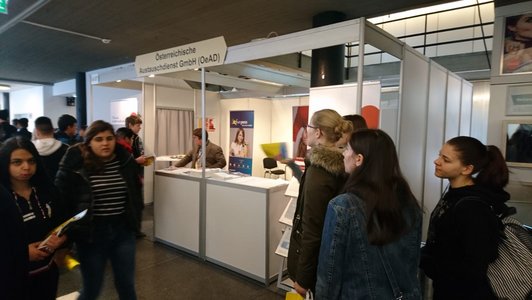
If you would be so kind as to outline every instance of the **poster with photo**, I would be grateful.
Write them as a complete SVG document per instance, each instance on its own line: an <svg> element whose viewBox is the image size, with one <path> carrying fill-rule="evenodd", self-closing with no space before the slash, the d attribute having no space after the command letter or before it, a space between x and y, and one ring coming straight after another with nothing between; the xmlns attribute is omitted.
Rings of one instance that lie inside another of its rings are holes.
<svg viewBox="0 0 532 300"><path fill-rule="evenodd" d="M299 158L304 159L307 149L307 136L306 127L309 121L309 106L294 106L293 109L293 158Z"/></svg>
<svg viewBox="0 0 532 300"><path fill-rule="evenodd" d="M230 172L239 172L245 174L252 175L252 169L253 145L254 121L254 111L230 111L230 139L229 166L228 168Z"/></svg>
<svg viewBox="0 0 532 300"><path fill-rule="evenodd" d="M528 73L532 73L532 12L506 17L504 31L505 34L502 47L502 73L505 74Z"/></svg>

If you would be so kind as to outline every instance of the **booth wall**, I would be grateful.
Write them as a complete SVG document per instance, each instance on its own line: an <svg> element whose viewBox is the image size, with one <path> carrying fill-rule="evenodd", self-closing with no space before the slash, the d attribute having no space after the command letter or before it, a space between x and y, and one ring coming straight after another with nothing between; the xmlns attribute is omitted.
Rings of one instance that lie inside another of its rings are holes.
<svg viewBox="0 0 532 300"><path fill-rule="evenodd" d="M53 96L48 93L45 88L45 90L43 101L43 115L49 117L54 125L54 127L57 127L57 121L60 116L64 114L68 114L76 117L76 106L66 106L66 96ZM31 121L31 126L33 129L33 124ZM82 125L81 123L77 125Z"/></svg>
<svg viewBox="0 0 532 300"><path fill-rule="evenodd" d="M523 84L527 85L530 93L532 93L532 72L528 72L517 74L501 74L500 65L502 49L504 42L504 23L507 16L519 15L528 12L532 12L532 1L529 1L495 8L494 40L492 58L493 64L491 80L489 108L489 119L487 135L487 143L498 146L501 150L504 149L504 145L506 138L503 128L503 122L507 120L525 120L532 123L532 114L516 116L506 114L506 102L508 98L508 89L513 86ZM507 187L507 191L511 194L511 199L508 204L517 208L517 218L524 223L528 224L532 224L532 168L518 167L510 167L510 181Z"/></svg>
<svg viewBox="0 0 532 300"><path fill-rule="evenodd" d="M292 135L293 121L293 107L300 106L309 106L309 97L299 97L295 98L277 99L272 99L271 102L272 107L271 142L287 142L287 153L293 153L293 139ZM311 116L309 111L309 120Z"/></svg>
<svg viewBox="0 0 532 300"><path fill-rule="evenodd" d="M140 97L141 99L140 91L136 90L114 88L94 85L92 87L92 94L93 98L92 107L93 115L92 121L98 120L102 120L110 122L110 105L111 101L129 98L137 98L139 105L140 110L141 104ZM142 111L139 110L139 114L140 112L142 115ZM141 136L143 135L141 132Z"/></svg>
<svg viewBox="0 0 532 300"><path fill-rule="evenodd" d="M254 111L254 127L253 150L252 176L263 177L264 171L262 161L265 155L261 149L260 145L265 143L282 142L287 142L287 152L292 154L292 107L297 106L306 106L309 102L308 97L294 97L296 98L262 99L253 98L231 99L225 99L220 101L220 122L221 144L227 159L231 142L229 120L230 111L243 111L250 110ZM287 179L291 173L287 168ZM279 168L284 168L280 163Z"/></svg>
<svg viewBox="0 0 532 300"><path fill-rule="evenodd" d="M405 54L402 65L402 85L400 100L399 133L398 148L400 164L404 175L411 187L412 191L421 204L424 211L423 233L426 237L430 214L436 205L447 183L434 176L434 166L433 161L437 158L440 148L447 139L460 135L469 135L471 127L472 95L472 85L434 62L427 59L410 48L406 48Z"/></svg>
<svg viewBox="0 0 532 300"><path fill-rule="evenodd" d="M32 88L16 91L10 93L10 103L9 108L10 118L10 122L19 114L28 114L29 123L28 130L31 132L33 129L34 120L38 117L43 115L43 110L44 86L40 86Z"/></svg>

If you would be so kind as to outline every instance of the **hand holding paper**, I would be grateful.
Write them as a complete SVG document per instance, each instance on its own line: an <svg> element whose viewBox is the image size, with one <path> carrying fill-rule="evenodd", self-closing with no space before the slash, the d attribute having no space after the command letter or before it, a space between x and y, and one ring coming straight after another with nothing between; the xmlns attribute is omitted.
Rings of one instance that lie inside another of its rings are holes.
<svg viewBox="0 0 532 300"><path fill-rule="evenodd" d="M287 158L287 147L285 142L281 142L277 143L261 144L261 147L267 157L270 157L275 159L279 161Z"/></svg>
<svg viewBox="0 0 532 300"><path fill-rule="evenodd" d="M50 233L46 238L46 239L41 242L38 247L40 249L48 247L46 246L48 245L52 246L49 242L53 244L57 243L61 241L61 236L65 231L68 227L68 225L83 218L86 214L87 213L87 209L86 209L81 212L77 214L60 225L50 232ZM59 245L63 243L66 238L67 237L62 237L63 240ZM52 249L54 250L58 247L54 248Z"/></svg>

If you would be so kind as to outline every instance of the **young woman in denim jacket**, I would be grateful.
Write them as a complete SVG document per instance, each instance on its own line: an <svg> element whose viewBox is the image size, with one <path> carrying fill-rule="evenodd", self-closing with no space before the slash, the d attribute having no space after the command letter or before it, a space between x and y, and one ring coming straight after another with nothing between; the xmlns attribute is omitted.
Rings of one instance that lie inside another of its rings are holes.
<svg viewBox="0 0 532 300"><path fill-rule="evenodd" d="M294 287L299 294L305 295L309 289L314 291L320 243L327 204L332 198L339 194L345 181L342 152L336 145L343 134L352 132L352 125L349 121L345 121L335 110L325 109L314 113L307 127L307 141L311 149L305 162L306 168L300 182L300 186L294 218L287 263L289 275L295 283Z"/></svg>
<svg viewBox="0 0 532 300"><path fill-rule="evenodd" d="M353 133L343 154L345 170L349 175L345 188L345 193L334 198L328 203L320 249L315 299L400 299L422 299L417 275L420 251L421 231L421 210L400 170L395 147L392 140L385 132L375 129L361 129Z"/></svg>
<svg viewBox="0 0 532 300"><path fill-rule="evenodd" d="M433 280L433 300L448 299L488 300L496 298L491 289L487 275L488 264L497 258L500 238L499 224L496 214L502 214L507 208L504 203L511 197L502 189L508 182L508 169L500 150L494 146L486 146L473 137L459 136L451 139L442 146L438 157L435 161L435 175L440 178L449 180L450 186L431 214L426 245L422 248L421 267L427 276ZM474 200L459 201L467 197Z"/></svg>

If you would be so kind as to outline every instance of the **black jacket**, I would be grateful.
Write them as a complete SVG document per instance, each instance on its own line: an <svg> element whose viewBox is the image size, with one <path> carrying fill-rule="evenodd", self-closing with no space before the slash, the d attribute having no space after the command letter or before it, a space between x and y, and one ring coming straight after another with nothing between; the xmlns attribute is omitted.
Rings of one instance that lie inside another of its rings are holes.
<svg viewBox="0 0 532 300"><path fill-rule="evenodd" d="M28 245L22 217L15 204L10 193L0 184L0 228L2 228L2 245L0 248L0 299L27 299L28 296L27 291L29 287L28 276L29 267L28 266Z"/></svg>
<svg viewBox="0 0 532 300"><path fill-rule="evenodd" d="M4 122L0 123L0 142L3 142L12 137L15 136L15 135L17 131L16 127L15 127L11 125L7 122Z"/></svg>
<svg viewBox="0 0 532 300"><path fill-rule="evenodd" d="M94 202L88 171L84 167L80 148L81 144L77 144L68 149L61 162L55 181L55 183L61 194L62 203L60 206L62 215L66 219L85 209L88 209L88 215L73 225L67 233L70 239L74 241L92 241L92 228L93 220L92 209ZM125 216L128 226L133 230L140 228L140 221L138 217L142 202L141 187L141 183L137 171L137 165L131 154L117 143L115 150L116 156L120 163L120 172L126 183L128 192L128 196L125 209Z"/></svg>
<svg viewBox="0 0 532 300"><path fill-rule="evenodd" d="M504 202L509 199L509 194L502 190L491 190L485 187L474 185L457 188L450 188L440 201L431 215L426 246L422 248L422 252L420 266L433 281L434 291L434 299L495 299L487 277L487 266L497 258L500 239L501 225L495 214L501 214L505 207ZM467 197L467 200L459 201Z"/></svg>
<svg viewBox="0 0 532 300"><path fill-rule="evenodd" d="M339 194L344 185L346 177L344 169L343 156L340 150L316 146L310 152L305 171L301 179L296 209L294 216L287 263L288 271L291 278L304 288L314 290L317 272L318 258L325 216L329 201Z"/></svg>

